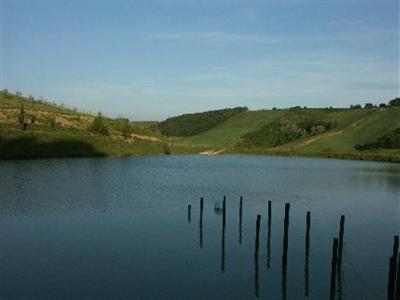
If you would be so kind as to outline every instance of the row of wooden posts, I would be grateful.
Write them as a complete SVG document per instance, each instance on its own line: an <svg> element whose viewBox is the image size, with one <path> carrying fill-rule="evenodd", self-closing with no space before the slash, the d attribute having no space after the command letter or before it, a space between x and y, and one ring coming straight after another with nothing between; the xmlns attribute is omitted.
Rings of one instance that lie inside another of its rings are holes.
<svg viewBox="0 0 400 300"><path fill-rule="evenodd" d="M345 216L341 215L340 221L339 238L333 238L331 267L330 288L330 300L336 299L336 292L338 288L340 294L341 292L341 274L343 257L344 239L344 230ZM282 298L286 300L286 285L288 245L288 240L290 213L290 203L286 203L285 206L283 243L282 264ZM311 212L307 210L306 219L305 252L305 280L304 295L309 297L309 264L310 242L311 216ZM259 295L258 271L259 241L260 233L261 215L257 215L256 222L256 229L254 255L255 261L255 293L258 298ZM225 272L225 237L226 215L226 196L223 196L222 219L221 271ZM271 225L272 213L272 202L268 200L268 206L267 261L267 268L270 268ZM202 196L200 199L200 217L199 221L200 233L199 242L201 248L203 245L203 216L204 200ZM239 207L239 245L242 241L242 224L243 202L243 198L241 195ZM188 205L188 221L190 224L191 218L191 205ZM337 279L340 285L337 287Z"/></svg>

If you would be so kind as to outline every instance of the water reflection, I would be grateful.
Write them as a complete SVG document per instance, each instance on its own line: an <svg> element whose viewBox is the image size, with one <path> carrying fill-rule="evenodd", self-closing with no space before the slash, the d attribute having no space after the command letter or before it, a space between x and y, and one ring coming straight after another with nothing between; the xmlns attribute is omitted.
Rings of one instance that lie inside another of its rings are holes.
<svg viewBox="0 0 400 300"><path fill-rule="evenodd" d="M258 299L259 295L259 259L258 255L255 255L254 258L254 275L255 291L255 295Z"/></svg>
<svg viewBox="0 0 400 300"><path fill-rule="evenodd" d="M344 279L344 273L345 275L344 269L338 269L338 273L337 276L338 280L338 284L337 295L339 300L343 300L344 298L344 283L343 285Z"/></svg>
<svg viewBox="0 0 400 300"><path fill-rule="evenodd" d="M337 235L337 216L345 212L352 225L347 227L343 254L350 256L361 247L363 254L353 262L367 274L382 293L386 291L386 273L382 275L382 265L387 266L386 258L380 255L385 244L385 236L397 228L398 192L400 188L399 176L394 173L355 171L351 165L365 164L356 162L256 157L230 157L206 158L186 157L78 160L58 160L50 164L43 161L0 164L1 215L0 240L2 247L1 295L7 299L40 298L39 290L58 297L70 293L78 299L81 292L94 292L89 284L72 288L67 282L100 282L105 280L111 284L98 287L98 298L111 299L117 285L126 293L121 298L141 297L154 299L177 298L189 298L195 292L204 299L238 298L299 299L322 299L329 294L329 273L328 264L331 253L327 246L327 239ZM277 207L281 207L280 198L293 200L290 230L291 251L281 269L279 254L282 250L283 209L276 210L272 229L272 214L269 204L267 224L261 227L260 255L253 258L254 217L265 210L265 197L276 199ZM337 299L371 299L353 273L347 271L348 260L344 259L340 270L337 274ZM223 211L221 190L246 197L246 213L241 202L237 211L236 203L229 220ZM304 242L304 209L313 211L313 238L311 246L311 233ZM221 202L213 214L213 201L200 210L199 196L204 196L204 200L218 198ZM26 245L34 245L32 253L26 254ZM194 272L186 272L189 259ZM189 208L185 199L196 199ZM21 273L30 277L30 282L21 279ZM202 254L194 260L192 256L197 251ZM375 245L370 246L369 236L374 239ZM204 288L197 288L198 282L204 282ZM54 277L58 284L49 284ZM15 291L14 286L21 286L20 291ZM32 296L21 295L24 290ZM302 172L295 172L292 165ZM155 283L161 288L153 289Z"/></svg>
<svg viewBox="0 0 400 300"><path fill-rule="evenodd" d="M286 273L283 273L282 271L282 280L281 285L282 295L282 299L285 300L287 299L287 277Z"/></svg>

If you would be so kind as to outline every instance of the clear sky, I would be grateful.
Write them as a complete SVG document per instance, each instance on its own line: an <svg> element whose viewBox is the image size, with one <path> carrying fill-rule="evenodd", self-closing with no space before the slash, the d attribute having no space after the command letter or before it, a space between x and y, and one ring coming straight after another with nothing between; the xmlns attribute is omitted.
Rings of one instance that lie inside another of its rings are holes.
<svg viewBox="0 0 400 300"><path fill-rule="evenodd" d="M20 90L25 96L29 94L88 111L101 111L112 116L122 116L137 120L158 120L182 113L245 105L252 109L303 105L311 107L346 106L352 103L379 102L399 96L399 0L353 1L235 1L142 1L138 2L118 1L0 1L0 88L7 88L11 91Z"/></svg>

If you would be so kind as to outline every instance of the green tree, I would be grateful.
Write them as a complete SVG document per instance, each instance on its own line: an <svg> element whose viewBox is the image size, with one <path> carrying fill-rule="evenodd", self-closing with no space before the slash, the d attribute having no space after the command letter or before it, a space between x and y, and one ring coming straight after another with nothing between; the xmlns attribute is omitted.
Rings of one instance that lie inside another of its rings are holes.
<svg viewBox="0 0 400 300"><path fill-rule="evenodd" d="M20 111L17 117L18 118L18 122L24 130L25 128L25 115L24 106L22 102L21 104Z"/></svg>
<svg viewBox="0 0 400 300"><path fill-rule="evenodd" d="M90 130L97 133L104 135L108 135L109 133L109 125L108 121L104 118L101 112L99 112L93 120L91 125L90 126Z"/></svg>

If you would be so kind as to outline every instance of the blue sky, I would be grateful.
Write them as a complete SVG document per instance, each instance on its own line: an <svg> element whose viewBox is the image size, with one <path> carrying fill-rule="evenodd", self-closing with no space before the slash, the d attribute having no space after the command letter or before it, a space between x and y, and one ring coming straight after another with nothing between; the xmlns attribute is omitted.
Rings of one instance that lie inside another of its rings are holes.
<svg viewBox="0 0 400 300"><path fill-rule="evenodd" d="M204 1L142 1L138 2L118 1L0 1L0 87L51 100L84 110L94 112L101 111L112 116L122 116L137 120L157 120L183 113L245 105L252 109L303 105L311 107L342 106L357 103L386 101L399 95L399 5L397 0L355 1Z"/></svg>

